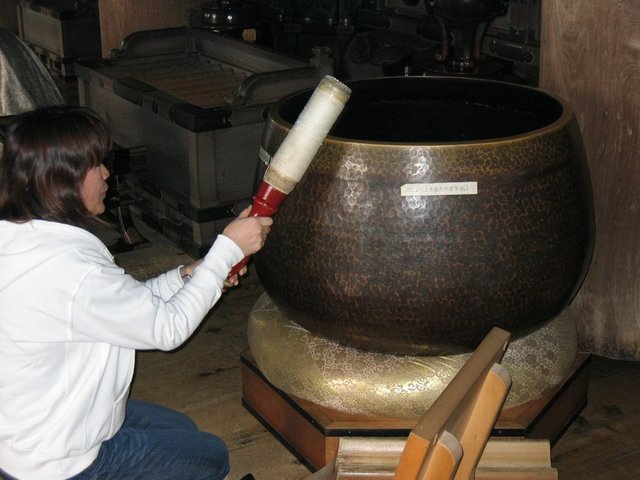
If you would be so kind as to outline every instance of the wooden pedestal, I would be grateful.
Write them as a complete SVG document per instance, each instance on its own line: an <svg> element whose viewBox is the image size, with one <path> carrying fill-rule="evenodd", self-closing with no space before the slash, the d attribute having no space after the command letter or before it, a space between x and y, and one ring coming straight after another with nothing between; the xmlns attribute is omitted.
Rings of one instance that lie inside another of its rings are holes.
<svg viewBox="0 0 640 480"><path fill-rule="evenodd" d="M257 367L251 353L247 351L241 355L242 367L243 405L307 466L312 470L321 468L336 455L339 437L406 437L418 420L366 416L342 413L287 394L278 389L267 380ZM588 367L591 358L590 354L579 353L572 367L560 384L538 399L519 406L506 409L501 412L491 436L522 437L533 439L547 439L553 443L587 403Z"/></svg>

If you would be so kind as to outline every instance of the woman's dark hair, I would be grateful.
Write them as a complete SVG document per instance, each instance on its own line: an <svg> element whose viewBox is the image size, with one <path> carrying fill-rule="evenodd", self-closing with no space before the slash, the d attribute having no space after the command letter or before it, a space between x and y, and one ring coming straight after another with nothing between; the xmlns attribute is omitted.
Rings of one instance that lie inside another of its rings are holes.
<svg viewBox="0 0 640 480"><path fill-rule="evenodd" d="M16 222L24 222L34 219L48 220L79 226L88 226L94 218L84 205L80 192L83 181L88 171L101 164L106 157L110 146L110 137L104 121L90 109L74 106L53 106L35 110L15 116L5 131L4 148L0 162L0 219Z"/></svg>

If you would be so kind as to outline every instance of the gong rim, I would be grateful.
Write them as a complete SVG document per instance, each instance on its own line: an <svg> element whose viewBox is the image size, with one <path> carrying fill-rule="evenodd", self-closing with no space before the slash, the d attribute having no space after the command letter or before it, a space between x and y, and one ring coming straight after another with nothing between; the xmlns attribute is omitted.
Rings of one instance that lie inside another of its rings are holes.
<svg viewBox="0 0 640 480"><path fill-rule="evenodd" d="M347 105L346 110L326 137L325 142L340 144L353 144L379 146L383 145L389 148L404 148L408 146L429 146L435 148L456 148L460 146L466 146L501 144L520 141L524 138L534 138L547 135L552 132L560 130L570 125L575 119L574 112L566 100L561 97L541 88L488 79L452 76L438 75L436 76L396 77L379 77L345 82L352 90L352 96ZM531 99L536 99L547 102L547 108L557 111L555 115L551 112L548 114L556 118L536 128L505 136L468 140L450 140L436 141L420 140L410 141L406 140L384 141L373 139L355 138L339 134L340 126L349 120L344 118L354 101L361 85L378 83L383 84L410 82L430 84L456 84L460 90L480 86L511 90L514 93L530 95ZM292 93L284 97L268 110L267 117L274 125L288 131L293 125L297 116L314 90L310 88ZM295 98L299 99L298 105L286 114L281 113L283 106L290 104Z"/></svg>

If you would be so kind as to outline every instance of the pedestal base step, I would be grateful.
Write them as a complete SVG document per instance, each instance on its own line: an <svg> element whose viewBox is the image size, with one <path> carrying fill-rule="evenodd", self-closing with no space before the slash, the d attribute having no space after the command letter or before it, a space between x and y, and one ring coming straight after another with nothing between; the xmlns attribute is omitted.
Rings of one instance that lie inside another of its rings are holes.
<svg viewBox="0 0 640 480"><path fill-rule="evenodd" d="M259 370L250 351L246 351L241 357L242 365L243 405L260 421L311 470L318 470L336 457L340 437L406 437L419 419L407 419L375 417L339 412L287 394L270 383ZM547 392L540 399L502 410L491 437L521 437L531 439L545 439L553 443L587 403L588 370L591 354L579 353L572 367L561 383Z"/></svg>

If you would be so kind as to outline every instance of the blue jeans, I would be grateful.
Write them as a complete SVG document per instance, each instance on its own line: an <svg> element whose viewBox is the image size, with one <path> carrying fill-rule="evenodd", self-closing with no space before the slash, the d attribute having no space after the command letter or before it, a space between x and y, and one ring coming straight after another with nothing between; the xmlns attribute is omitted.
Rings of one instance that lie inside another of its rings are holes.
<svg viewBox="0 0 640 480"><path fill-rule="evenodd" d="M97 458L89 467L71 479L77 480L222 480L229 471L228 451L222 440L211 434L199 431L191 419L182 413L156 405L129 399L123 426L114 437L102 444Z"/></svg>

